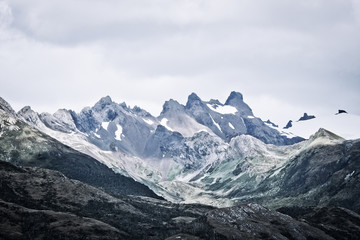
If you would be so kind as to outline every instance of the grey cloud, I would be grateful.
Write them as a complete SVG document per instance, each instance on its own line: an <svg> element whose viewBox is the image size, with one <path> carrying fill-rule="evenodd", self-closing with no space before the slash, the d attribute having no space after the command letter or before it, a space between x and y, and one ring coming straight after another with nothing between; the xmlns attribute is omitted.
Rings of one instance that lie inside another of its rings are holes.
<svg viewBox="0 0 360 240"><path fill-rule="evenodd" d="M61 103L78 108L86 103L90 104L103 95L111 95L113 99L143 106L154 112L160 112L162 102L172 97L184 102L188 93L197 92L205 98L225 98L231 90L240 91L251 100L260 113L269 109L276 115L282 114L284 118L289 118L286 112L279 112L279 106L265 107L256 102L256 96L271 96L276 104L280 102L297 110L310 109L318 110L336 108L340 105L360 115L360 110L356 107L360 102L359 90L360 62L360 4L355 0L308 0L304 1L264 0L257 1L243 0L217 0L171 1L167 0L147 1L109 1L81 0L75 1L13 0L0 3L0 12L9 14L0 19L6 23L6 29L0 30L0 36L7 36L11 41L0 40L0 81L7 81L0 93L4 98L21 99L24 104L33 104L52 111L57 107L63 107Z"/></svg>

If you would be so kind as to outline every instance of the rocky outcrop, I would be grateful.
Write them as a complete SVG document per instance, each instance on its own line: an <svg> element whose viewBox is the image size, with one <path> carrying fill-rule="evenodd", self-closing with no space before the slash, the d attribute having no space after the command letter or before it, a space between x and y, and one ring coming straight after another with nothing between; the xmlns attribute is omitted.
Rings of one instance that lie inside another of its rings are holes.
<svg viewBox="0 0 360 240"><path fill-rule="evenodd" d="M335 114L338 114L347 113L347 111L339 109L338 111L339 112Z"/></svg>
<svg viewBox="0 0 360 240"><path fill-rule="evenodd" d="M289 121L283 129L288 129L292 127L292 120L289 120Z"/></svg>
<svg viewBox="0 0 360 240"><path fill-rule="evenodd" d="M298 121L304 121L312 119L316 118L315 117L314 115L308 115L307 113L303 113L305 114L301 117L300 117Z"/></svg>
<svg viewBox="0 0 360 240"><path fill-rule="evenodd" d="M227 239L305 239L335 239L322 231L303 222L298 221L284 214L270 210L259 205L250 203L251 204L240 205L235 207L212 210L206 214L207 220L217 234Z"/></svg>
<svg viewBox="0 0 360 240"><path fill-rule="evenodd" d="M299 207L293 206L295 207L284 207L277 210L294 218L307 223L312 226L322 230L327 234L339 240L356 239L358 238L360 230L360 215L346 209L337 207Z"/></svg>
<svg viewBox="0 0 360 240"><path fill-rule="evenodd" d="M0 109L1 109L6 112L13 115L16 115L16 113L8 102L7 102L2 98L0 96Z"/></svg>

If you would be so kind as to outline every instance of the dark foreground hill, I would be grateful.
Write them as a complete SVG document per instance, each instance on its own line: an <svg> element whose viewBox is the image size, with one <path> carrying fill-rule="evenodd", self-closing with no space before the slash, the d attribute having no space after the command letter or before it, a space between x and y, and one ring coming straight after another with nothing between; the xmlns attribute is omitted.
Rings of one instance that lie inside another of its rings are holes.
<svg viewBox="0 0 360 240"><path fill-rule="evenodd" d="M76 180L69 179L59 172L40 168L26 167L18 167L0 160L0 239L337 239L338 234L342 231L348 232L351 236L360 234L359 227L360 216L350 211L336 208L330 211L320 209L298 208L297 212L304 212L308 220L304 221L294 219L300 215L295 213L294 218L276 211L270 210L257 204L250 203L228 208L217 209L202 205L189 205L173 204L166 201L146 197L124 196L114 197L98 189ZM341 211L341 218L337 219L337 215L331 213ZM311 218L311 214L318 216L321 211L322 217ZM344 218L348 222L339 227Z"/></svg>

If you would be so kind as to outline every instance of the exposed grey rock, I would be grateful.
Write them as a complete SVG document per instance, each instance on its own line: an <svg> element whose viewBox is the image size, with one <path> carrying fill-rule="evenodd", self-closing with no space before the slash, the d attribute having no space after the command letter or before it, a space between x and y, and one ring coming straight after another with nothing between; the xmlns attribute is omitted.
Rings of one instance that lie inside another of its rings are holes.
<svg viewBox="0 0 360 240"><path fill-rule="evenodd" d="M295 206L293 207L284 207L277 210L277 211L281 212L301 221L305 221L312 226L322 230L327 234L339 240L356 239L358 238L360 230L360 215L353 212L347 209L336 207L299 207Z"/></svg>
<svg viewBox="0 0 360 240"><path fill-rule="evenodd" d="M180 143L184 138L180 133L176 132L172 132L167 129L163 126L162 125L158 125L153 135L151 135L145 147L144 152L145 157L154 157L160 159L166 157L172 157L168 155L172 153L168 150L171 148L180 144Z"/></svg>
<svg viewBox="0 0 360 240"><path fill-rule="evenodd" d="M40 126L38 125L43 124L41 118L40 120L39 114L32 110L30 106L24 106L18 113L18 115L27 122L35 126Z"/></svg>
<svg viewBox="0 0 360 240"><path fill-rule="evenodd" d="M238 92L232 91L225 103L225 105L228 105L236 107L241 116L253 116L253 113L251 109L243 100L243 96L242 94Z"/></svg>
<svg viewBox="0 0 360 240"><path fill-rule="evenodd" d="M347 111L339 109L338 111L339 112L335 114L338 114L347 113Z"/></svg>
<svg viewBox="0 0 360 240"><path fill-rule="evenodd" d="M315 117L314 115L308 115L307 113L303 113L305 114L301 117L300 118L298 121L304 121L312 119L316 118Z"/></svg>
<svg viewBox="0 0 360 240"><path fill-rule="evenodd" d="M185 107L176 101L172 99L169 99L171 100L165 102L163 106L163 111L162 109L161 115L168 113L169 111L174 112L183 112L185 111Z"/></svg>
<svg viewBox="0 0 360 240"><path fill-rule="evenodd" d="M289 121L283 129L288 129L292 127L292 120L289 120Z"/></svg>
<svg viewBox="0 0 360 240"><path fill-rule="evenodd" d="M268 119L267 121L263 121L266 123L271 125L272 126L277 128L279 126L277 125L276 124L272 122Z"/></svg>
<svg viewBox="0 0 360 240"><path fill-rule="evenodd" d="M0 96L0 109L1 109L10 114L15 115L16 115L16 113L13 109L9 103L2 98Z"/></svg>
<svg viewBox="0 0 360 240"><path fill-rule="evenodd" d="M178 234L165 239L166 240L202 240L201 238L187 234L181 234L183 233L179 234Z"/></svg>
<svg viewBox="0 0 360 240"><path fill-rule="evenodd" d="M41 210L31 209L12 203L6 202L0 199L0 239L18 240L23 239L72 239L77 240L84 239L84 235L89 239L102 240L129 239L129 235L105 223L91 218L81 217L68 213L62 212L58 212L51 210Z"/></svg>
<svg viewBox="0 0 360 240"><path fill-rule="evenodd" d="M207 220L214 229L215 232L226 239L304 239L335 239L320 230L305 223L297 221L289 216L267 209L257 204L249 203L251 204L241 205L235 207L212 210L206 214Z"/></svg>

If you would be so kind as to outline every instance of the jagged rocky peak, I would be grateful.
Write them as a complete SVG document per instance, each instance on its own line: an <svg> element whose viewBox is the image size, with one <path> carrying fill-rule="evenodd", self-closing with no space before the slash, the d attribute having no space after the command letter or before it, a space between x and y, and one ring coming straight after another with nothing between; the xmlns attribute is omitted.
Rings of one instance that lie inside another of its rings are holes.
<svg viewBox="0 0 360 240"><path fill-rule="evenodd" d="M76 117L70 110L64 109L59 109L52 115L65 125L72 130L76 130L76 126L74 117Z"/></svg>
<svg viewBox="0 0 360 240"><path fill-rule="evenodd" d="M252 110L243 100L243 96L242 94L238 92L232 91L229 96L225 103L225 105L229 105L235 107L241 115L248 116L253 116L253 114Z"/></svg>
<svg viewBox="0 0 360 240"><path fill-rule="evenodd" d="M300 117L298 121L302 121L309 120L315 118L315 116L313 115L308 115L307 113L303 113L305 114L301 117Z"/></svg>
<svg viewBox="0 0 360 240"><path fill-rule="evenodd" d="M97 110L101 110L105 108L107 105L111 105L113 102L110 96L105 96L107 97L102 97L94 106L93 108Z"/></svg>
<svg viewBox="0 0 360 240"><path fill-rule="evenodd" d="M36 124L40 121L39 116L36 112L32 110L30 106L26 106L22 108L17 114L27 121Z"/></svg>
<svg viewBox="0 0 360 240"><path fill-rule="evenodd" d="M243 102L243 96L242 94L238 92L232 91L229 96L225 103L225 105L231 105L235 103Z"/></svg>
<svg viewBox="0 0 360 240"><path fill-rule="evenodd" d="M292 127L292 122L294 121L290 120L289 121L286 125L286 126L282 128L284 129L288 129Z"/></svg>
<svg viewBox="0 0 360 240"><path fill-rule="evenodd" d="M153 117L150 113L143 109L138 106L135 106L130 110L134 113L139 116L144 117Z"/></svg>
<svg viewBox="0 0 360 240"><path fill-rule="evenodd" d="M35 113L31 108L30 106L25 106L17 112L19 113L17 114L21 115L31 113Z"/></svg>
<svg viewBox="0 0 360 240"><path fill-rule="evenodd" d="M188 101L192 101L197 100L201 101L200 97L195 93L194 92L192 93L188 96Z"/></svg>
<svg viewBox="0 0 360 240"><path fill-rule="evenodd" d="M346 113L347 115L348 112L344 110L340 109L339 109L337 113L335 115Z"/></svg>
<svg viewBox="0 0 360 240"><path fill-rule="evenodd" d="M9 103L2 98L0 96L0 109L4 110L6 112L11 114L16 115L16 113L13 109Z"/></svg>
<svg viewBox="0 0 360 240"><path fill-rule="evenodd" d="M269 118L266 122L265 120L264 123L266 123L274 127L278 128L278 125L276 124L271 121L270 120Z"/></svg>
<svg viewBox="0 0 360 240"><path fill-rule="evenodd" d="M188 102L187 100L186 108L190 108L193 104L197 103L202 102L202 101L199 96L195 93L191 93L188 97Z"/></svg>
<svg viewBox="0 0 360 240"><path fill-rule="evenodd" d="M212 99L207 103L211 104L222 105L222 104L219 100L215 99Z"/></svg>
<svg viewBox="0 0 360 240"><path fill-rule="evenodd" d="M131 112L131 110L127 105L125 102L119 103L119 104L113 101L110 97L111 96L108 96L101 98L88 112L92 115L100 122L107 121L105 122L112 121L120 115L123 115L123 113L127 113ZM92 110L94 113L96 114L92 114Z"/></svg>
<svg viewBox="0 0 360 240"><path fill-rule="evenodd" d="M227 208L222 208L209 211L206 215L207 220L212 227L214 227L214 231L224 236L224 239L306 239L334 239L318 229L311 226L304 222L298 221L286 215L266 208L256 203L249 203Z"/></svg>
<svg viewBox="0 0 360 240"><path fill-rule="evenodd" d="M310 140L314 140L320 138L325 138L331 140L346 140L341 137L323 128L320 128L317 132L310 137Z"/></svg>
<svg viewBox="0 0 360 240"><path fill-rule="evenodd" d="M123 102L118 105L120 106L124 109L128 110L129 108L126 103L127 102Z"/></svg>
<svg viewBox="0 0 360 240"><path fill-rule="evenodd" d="M184 106L182 105L178 102L176 100L170 99L170 100L165 102L163 106L163 110L162 110L161 114L164 114L168 112L180 112L184 111Z"/></svg>
<svg viewBox="0 0 360 240"><path fill-rule="evenodd" d="M71 117L71 114L69 110L65 109L59 109L52 115L55 117L59 119L63 119L66 118Z"/></svg>

